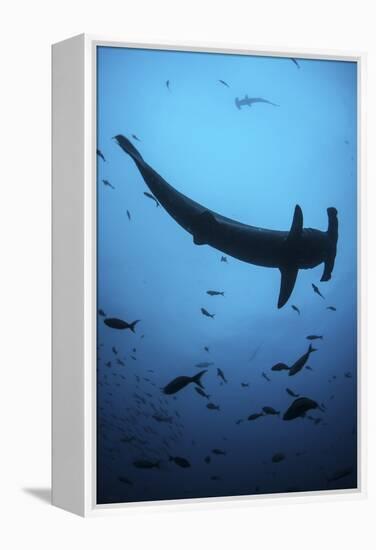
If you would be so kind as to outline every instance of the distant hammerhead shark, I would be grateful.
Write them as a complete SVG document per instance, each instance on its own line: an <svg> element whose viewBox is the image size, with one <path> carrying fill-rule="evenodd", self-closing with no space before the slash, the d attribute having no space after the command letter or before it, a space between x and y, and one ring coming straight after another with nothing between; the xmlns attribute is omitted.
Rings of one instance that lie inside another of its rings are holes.
<svg viewBox="0 0 376 550"><path fill-rule="evenodd" d="M255 103L264 103L269 104L275 106L280 106L263 98L257 97L259 98L249 98L247 94L243 99L235 98L235 103L236 107L240 110L242 106L246 106L250 107Z"/></svg>
<svg viewBox="0 0 376 550"><path fill-rule="evenodd" d="M272 230L251 226L223 216L194 201L178 191L163 179L151 166L146 163L134 145L121 134L113 137L125 153L133 159L145 182L154 196L176 222L193 236L193 242L197 245L209 245L239 260L255 265L280 269L281 281L278 303L278 308L283 307L289 299L295 284L299 269L311 269L324 262L324 269L321 281L330 280L335 261L338 235L337 209L333 207L327 208L328 220L328 230L324 231L303 227L303 214L300 206L296 205L291 227L289 231Z"/></svg>

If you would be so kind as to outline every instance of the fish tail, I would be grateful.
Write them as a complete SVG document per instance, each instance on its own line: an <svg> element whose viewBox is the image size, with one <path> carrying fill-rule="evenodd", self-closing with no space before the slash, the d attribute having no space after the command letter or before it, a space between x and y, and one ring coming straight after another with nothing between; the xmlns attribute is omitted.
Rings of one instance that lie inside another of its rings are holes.
<svg viewBox="0 0 376 550"><path fill-rule="evenodd" d="M207 371L208 370L204 370L202 371L201 371L196 375L192 377L192 381L202 388L203 390L204 388L201 382L201 378Z"/></svg>
<svg viewBox="0 0 376 550"><path fill-rule="evenodd" d="M129 324L129 327L132 332L135 333L135 326L139 321L140 320L135 320L135 321Z"/></svg>
<svg viewBox="0 0 376 550"><path fill-rule="evenodd" d="M314 349L311 343L309 346L309 351L308 349L309 353L311 353L317 351L317 350L315 347Z"/></svg>
<svg viewBox="0 0 376 550"><path fill-rule="evenodd" d="M134 145L124 136L120 134L114 137L121 149L132 157L135 162L143 162L143 159L141 155Z"/></svg>

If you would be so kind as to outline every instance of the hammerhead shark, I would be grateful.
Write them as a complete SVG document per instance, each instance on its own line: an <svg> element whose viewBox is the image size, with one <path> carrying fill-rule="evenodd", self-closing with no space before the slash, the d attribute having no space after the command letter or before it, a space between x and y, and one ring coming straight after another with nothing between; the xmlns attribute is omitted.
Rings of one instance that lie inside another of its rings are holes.
<svg viewBox="0 0 376 550"><path fill-rule="evenodd" d="M146 163L134 145L124 135L118 135L114 138L123 151L132 158L151 192L175 221L193 236L193 242L197 245L207 244L232 257L251 264L279 269L281 274L281 282L277 308L283 307L289 299L296 281L299 269L311 269L324 262L324 270L320 281L330 280L335 261L338 235L337 209L333 207L327 208L328 220L328 230L324 231L310 228L303 228L303 214L300 206L296 205L290 231L283 231L260 228L241 223L217 213L194 201L177 190L164 180L151 166Z"/></svg>
<svg viewBox="0 0 376 550"><path fill-rule="evenodd" d="M247 106L251 108L252 104L259 103L265 103L274 106L278 106L276 107L280 106L270 101L260 97L254 98L249 98L247 94L243 99L235 98L235 103L236 107L240 110L242 106Z"/></svg>

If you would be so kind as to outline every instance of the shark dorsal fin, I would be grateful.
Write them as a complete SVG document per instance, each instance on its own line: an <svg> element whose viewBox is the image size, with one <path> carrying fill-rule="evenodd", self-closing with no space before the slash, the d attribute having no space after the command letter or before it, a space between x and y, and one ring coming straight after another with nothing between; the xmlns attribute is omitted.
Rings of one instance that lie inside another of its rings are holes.
<svg viewBox="0 0 376 550"><path fill-rule="evenodd" d="M301 209L299 205L296 205L295 208L293 219L289 233L289 234L287 238L290 242L290 240L294 240L300 237L303 229L303 214Z"/></svg>
<svg viewBox="0 0 376 550"><path fill-rule="evenodd" d="M278 303L278 309L284 306L288 300L293 290L296 280L298 272L298 268L294 267L286 267L284 268L280 268L281 276L281 283L279 296Z"/></svg>

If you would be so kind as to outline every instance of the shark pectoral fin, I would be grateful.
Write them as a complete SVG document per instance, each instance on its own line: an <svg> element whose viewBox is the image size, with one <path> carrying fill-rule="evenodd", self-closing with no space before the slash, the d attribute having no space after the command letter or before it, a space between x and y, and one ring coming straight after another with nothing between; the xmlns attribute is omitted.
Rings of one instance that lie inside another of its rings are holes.
<svg viewBox="0 0 376 550"><path fill-rule="evenodd" d="M289 234L287 238L287 241L295 240L301 236L303 229L303 214L300 206L296 204L293 219Z"/></svg>
<svg viewBox="0 0 376 550"><path fill-rule="evenodd" d="M284 268L280 268L281 276L281 283L279 296L278 303L278 308L282 308L288 300L293 290L296 280L298 272L298 268L294 267L288 267Z"/></svg>
<svg viewBox="0 0 376 550"><path fill-rule="evenodd" d="M219 225L215 217L211 212L207 210L199 214L195 217L191 226L192 230L194 244L199 245L208 244L208 239L213 233L218 225Z"/></svg>

